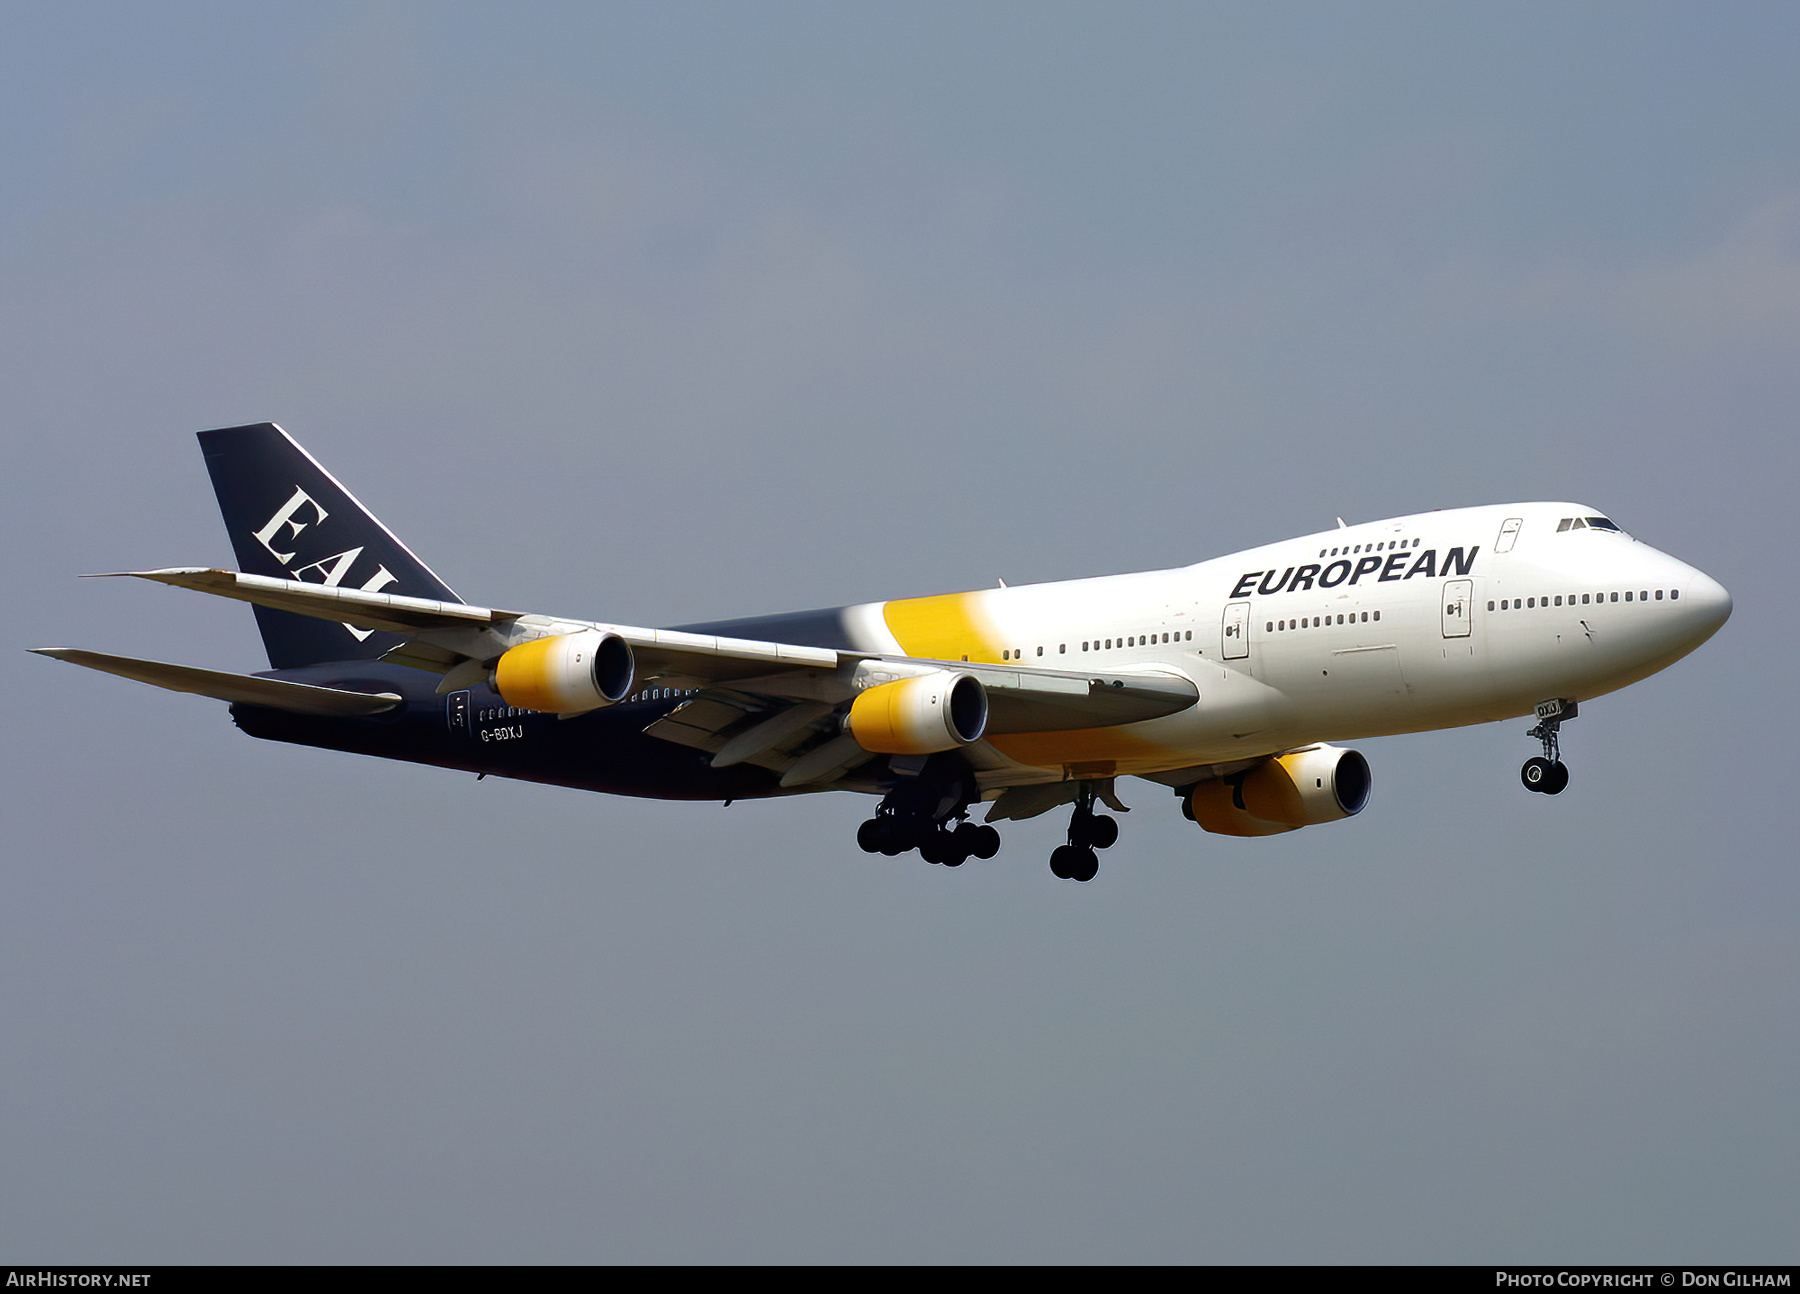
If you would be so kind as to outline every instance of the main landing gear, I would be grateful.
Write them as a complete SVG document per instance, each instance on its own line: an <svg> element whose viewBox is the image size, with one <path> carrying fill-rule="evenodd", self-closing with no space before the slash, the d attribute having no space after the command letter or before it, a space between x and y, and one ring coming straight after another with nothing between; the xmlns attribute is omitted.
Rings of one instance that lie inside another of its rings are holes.
<svg viewBox="0 0 1800 1294"><path fill-rule="evenodd" d="M1083 784L1068 830L1068 842L1054 850L1050 857L1050 869L1056 877L1084 883L1090 881L1098 874L1097 850L1106 849L1116 843L1119 832L1117 819L1093 811L1096 793L1091 785Z"/></svg>
<svg viewBox="0 0 1800 1294"><path fill-rule="evenodd" d="M947 787L912 780L895 788L883 799L874 817L858 827L857 842L864 852L895 856L915 848L928 863L957 868L970 858L989 859L997 854L1002 840L993 826L977 825L966 820L967 807L973 796L960 785Z"/></svg>
<svg viewBox="0 0 1800 1294"><path fill-rule="evenodd" d="M999 833L994 827L963 821L922 822L878 810L876 817L864 822L857 832L857 843L866 852L895 856L916 848L927 863L958 867L969 858L989 859L997 855L1001 842Z"/></svg>
<svg viewBox="0 0 1800 1294"><path fill-rule="evenodd" d="M1568 785L1569 771L1560 759L1559 730L1561 723L1578 715L1578 704L1573 701L1554 700L1538 704L1536 711L1539 723L1526 735L1540 739L1543 749L1543 756L1527 759L1521 769L1521 781L1527 790L1552 795L1560 794Z"/></svg>

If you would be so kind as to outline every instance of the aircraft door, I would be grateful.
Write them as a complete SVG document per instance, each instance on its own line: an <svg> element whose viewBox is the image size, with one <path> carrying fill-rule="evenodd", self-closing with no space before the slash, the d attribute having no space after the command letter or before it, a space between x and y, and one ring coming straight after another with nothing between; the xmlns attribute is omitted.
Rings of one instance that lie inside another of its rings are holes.
<svg viewBox="0 0 1800 1294"><path fill-rule="evenodd" d="M1511 551L1518 534L1522 526L1522 518L1508 518L1503 521L1501 529L1496 540L1494 551L1498 553L1506 553Z"/></svg>
<svg viewBox="0 0 1800 1294"><path fill-rule="evenodd" d="M464 737L470 736L470 695L468 690L462 690L449 694L446 698L446 714L449 730L454 735Z"/></svg>
<svg viewBox="0 0 1800 1294"><path fill-rule="evenodd" d="M1442 607L1442 635L1445 639L1470 637L1472 617L1472 580L1451 580L1444 583Z"/></svg>
<svg viewBox="0 0 1800 1294"><path fill-rule="evenodd" d="M1222 634L1222 657L1228 660L1245 658L1249 655L1248 633L1250 604L1246 602L1227 604L1224 612Z"/></svg>

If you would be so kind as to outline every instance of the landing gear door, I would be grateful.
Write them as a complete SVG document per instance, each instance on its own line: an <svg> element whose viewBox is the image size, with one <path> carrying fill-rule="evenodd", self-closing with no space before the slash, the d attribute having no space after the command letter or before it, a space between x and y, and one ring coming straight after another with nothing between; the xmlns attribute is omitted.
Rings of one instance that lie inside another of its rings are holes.
<svg viewBox="0 0 1800 1294"><path fill-rule="evenodd" d="M1250 604L1246 602L1227 604L1224 613L1222 635L1222 657L1228 660L1245 658L1249 655L1248 630Z"/></svg>
<svg viewBox="0 0 1800 1294"><path fill-rule="evenodd" d="M1451 580L1444 583L1442 609L1442 635L1445 639L1470 637L1471 621L1472 580Z"/></svg>

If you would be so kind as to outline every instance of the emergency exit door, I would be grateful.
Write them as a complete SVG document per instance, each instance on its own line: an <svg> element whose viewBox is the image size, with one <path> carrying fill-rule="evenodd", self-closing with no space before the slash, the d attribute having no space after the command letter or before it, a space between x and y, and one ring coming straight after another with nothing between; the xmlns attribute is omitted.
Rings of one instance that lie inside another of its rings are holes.
<svg viewBox="0 0 1800 1294"><path fill-rule="evenodd" d="M1472 580L1450 580L1444 584L1442 608L1442 635L1445 639L1470 637L1472 614Z"/></svg>
<svg viewBox="0 0 1800 1294"><path fill-rule="evenodd" d="M1250 604L1246 602L1227 604L1224 613L1222 636L1222 657L1227 660L1245 658L1249 655L1248 631Z"/></svg>

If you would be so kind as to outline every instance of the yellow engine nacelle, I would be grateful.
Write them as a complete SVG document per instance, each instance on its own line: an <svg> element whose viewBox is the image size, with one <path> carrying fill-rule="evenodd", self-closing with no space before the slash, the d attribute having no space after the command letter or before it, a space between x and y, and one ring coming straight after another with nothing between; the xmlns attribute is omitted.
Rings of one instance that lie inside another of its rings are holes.
<svg viewBox="0 0 1800 1294"><path fill-rule="evenodd" d="M1208 832L1239 836L1270 835L1353 816L1368 804L1372 781L1367 760L1357 751L1321 745L1271 758L1242 777L1201 783L1192 790L1186 803L1188 816Z"/></svg>
<svg viewBox="0 0 1800 1294"><path fill-rule="evenodd" d="M989 705L982 685L971 675L940 670L927 674L872 686L859 694L851 706L846 726L859 745L872 752L894 754L927 754L950 750L977 742L985 732Z"/></svg>
<svg viewBox="0 0 1800 1294"><path fill-rule="evenodd" d="M614 704L632 691L636 665L629 644L616 635L594 629L574 633L548 636L525 642L508 650L499 658L494 671L494 685L508 705L532 711L562 714L582 713Z"/></svg>

